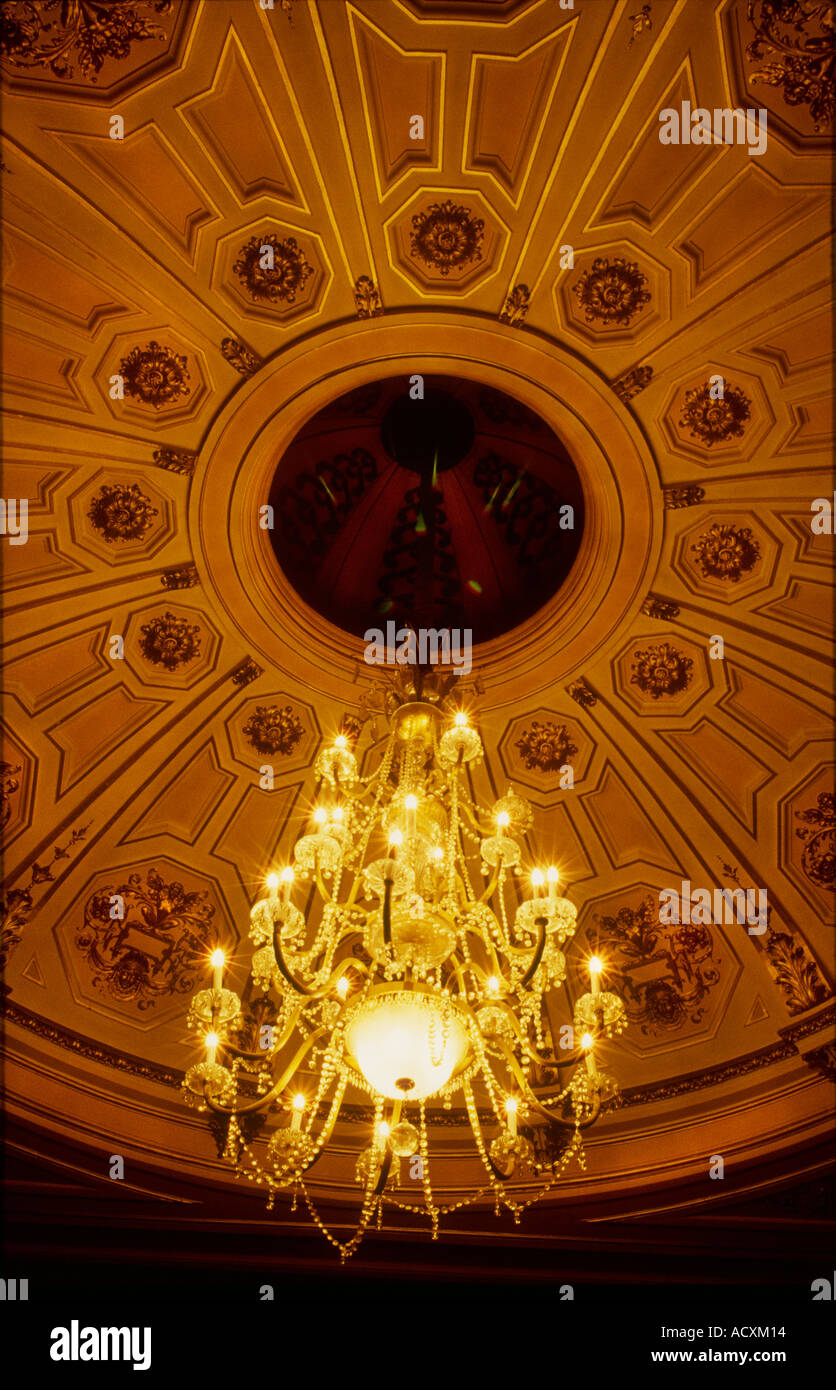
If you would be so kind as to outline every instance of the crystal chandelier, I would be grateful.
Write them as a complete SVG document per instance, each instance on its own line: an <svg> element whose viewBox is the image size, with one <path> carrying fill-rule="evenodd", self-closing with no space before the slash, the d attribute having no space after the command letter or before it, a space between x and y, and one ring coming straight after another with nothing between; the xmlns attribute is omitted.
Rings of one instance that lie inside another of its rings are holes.
<svg viewBox="0 0 836 1390"><path fill-rule="evenodd" d="M450 693L454 680L412 668L399 674L386 702L390 728L383 755L371 776L361 777L348 735L339 733L315 758L318 789L312 829L294 845L293 863L266 878L267 893L251 910L252 990L268 1023L255 1028L237 993L224 986L224 951L212 953L213 986L194 995L188 1024L202 1035L206 1058L189 1069L183 1087L187 1101L225 1127L224 1159L268 1191L268 1207L282 1188L302 1195L313 1219L344 1260L356 1250L370 1224L380 1225L385 1206L427 1214L435 1238L440 1214L493 1195L497 1212L505 1206L516 1217L551 1189L573 1158L584 1167L582 1133L617 1096L616 1084L595 1059L596 1045L627 1026L619 996L601 989L601 960L587 960L591 988L575 1001L573 1026L561 1028L560 1062L548 1046L544 999L567 975L563 948L576 931L577 909L559 893L555 867L524 872L522 843L533 819L528 803L511 789L489 809L475 805L464 769L482 759L482 745L471 716ZM346 1242L326 1228L305 1179L333 1135L344 1099L357 1094L372 1101L354 1173L361 1192L357 1229ZM485 1179L476 1192L445 1207L437 1203L432 1188L428 1101L448 1110L463 1103ZM281 1118L259 1153L245 1131L258 1118ZM545 1066L560 1088L538 1097L531 1086L531 1069ZM401 1159L422 1184L423 1206L416 1205L401 1182Z"/></svg>

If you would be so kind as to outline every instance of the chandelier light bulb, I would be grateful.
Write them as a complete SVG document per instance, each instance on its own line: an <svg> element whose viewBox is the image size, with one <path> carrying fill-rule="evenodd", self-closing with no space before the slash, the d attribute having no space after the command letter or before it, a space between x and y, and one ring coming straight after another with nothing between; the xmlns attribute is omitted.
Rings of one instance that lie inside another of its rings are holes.
<svg viewBox="0 0 836 1390"><path fill-rule="evenodd" d="M210 961L213 967L213 989L220 990L223 986L223 971L225 960L225 956L222 948L218 948L211 954Z"/></svg>
<svg viewBox="0 0 836 1390"><path fill-rule="evenodd" d="M332 811L332 818L335 822L340 823L343 821L344 814L342 806L335 806Z"/></svg>
<svg viewBox="0 0 836 1390"><path fill-rule="evenodd" d="M510 814L506 811L500 811L496 817L497 825L499 826L501 831L510 824Z"/></svg>
<svg viewBox="0 0 836 1390"><path fill-rule="evenodd" d="M517 1134L517 1124L518 1104L516 1099L512 1097L508 1097L505 1103L505 1107L508 1118L509 1130L512 1138L516 1138Z"/></svg>
<svg viewBox="0 0 836 1390"><path fill-rule="evenodd" d="M266 885L269 891L271 899L275 900L277 896L279 884L279 878L277 874L271 872L266 879Z"/></svg>
<svg viewBox="0 0 836 1390"><path fill-rule="evenodd" d="M294 1096L292 1102L291 1131L301 1131L301 1126L302 1114L305 1108L306 1102L306 1097L301 1093Z"/></svg>
<svg viewBox="0 0 836 1390"><path fill-rule="evenodd" d="M553 866L549 866L546 875L548 883L556 885L559 880L558 870Z"/></svg>
<svg viewBox="0 0 836 1390"><path fill-rule="evenodd" d="M463 711L458 711L455 715L455 725L458 727L466 727L468 724L468 715Z"/></svg>
<svg viewBox="0 0 836 1390"><path fill-rule="evenodd" d="M350 988L350 983L347 976L343 976L337 981L336 990L341 999L345 1000Z"/></svg>
<svg viewBox="0 0 836 1390"><path fill-rule="evenodd" d="M347 739L345 735L336 735L334 742L334 747L338 749L345 749L347 746Z"/></svg>
<svg viewBox="0 0 836 1390"><path fill-rule="evenodd" d="M216 1052L221 1040L216 1032L211 1032L205 1035L205 1043L207 1054L207 1063L212 1066L215 1062Z"/></svg>
<svg viewBox="0 0 836 1390"><path fill-rule="evenodd" d="M409 810L416 810L418 803L418 799L415 795L410 793L405 798L405 807Z"/></svg>
<svg viewBox="0 0 836 1390"><path fill-rule="evenodd" d="M500 982L497 976L491 976L487 981L487 989L489 993L496 994L499 992Z"/></svg>
<svg viewBox="0 0 836 1390"><path fill-rule="evenodd" d="M298 1093L293 1098L292 1105L295 1110L300 1111L304 1111L306 1104L306 1098L303 1093Z"/></svg>
<svg viewBox="0 0 836 1390"><path fill-rule="evenodd" d="M326 810L322 807L315 808L313 815L314 823L320 826L324 825L328 818Z"/></svg>
<svg viewBox="0 0 836 1390"><path fill-rule="evenodd" d="M594 1045L594 1037L589 1032L585 1032L582 1036L581 1040L581 1044L584 1049L588 1051L592 1049Z"/></svg>

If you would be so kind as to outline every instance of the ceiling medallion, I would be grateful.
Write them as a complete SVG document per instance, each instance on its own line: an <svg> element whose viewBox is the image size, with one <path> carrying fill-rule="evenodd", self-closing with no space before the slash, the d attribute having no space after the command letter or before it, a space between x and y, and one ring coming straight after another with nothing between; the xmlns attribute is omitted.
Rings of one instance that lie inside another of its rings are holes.
<svg viewBox="0 0 836 1390"><path fill-rule="evenodd" d="M142 539L153 525L153 519L158 515L158 511L137 484L125 485L101 485L98 493L91 501L88 511L88 516L94 526L108 542Z"/></svg>
<svg viewBox="0 0 836 1390"><path fill-rule="evenodd" d="M470 209L447 200L441 204L435 203L412 218L413 229L410 239L411 254L445 277L453 270L461 270L472 263L482 259L481 247L484 236L484 220L474 218Z"/></svg>
<svg viewBox="0 0 836 1390"><path fill-rule="evenodd" d="M560 770L578 751L565 726L551 721L546 724L534 719L531 725L516 742L516 746L522 755L528 770L538 769L545 772Z"/></svg>
<svg viewBox="0 0 836 1390"><path fill-rule="evenodd" d="M74 71L71 61L74 49L81 74L95 83L106 59L124 59L129 57L132 43L152 38L165 39L165 30L149 18L153 14L169 14L172 0L109 0L107 5L73 0L58 7L55 0L14 0L0 11L0 60L18 68L43 67L59 78L72 78Z"/></svg>
<svg viewBox="0 0 836 1390"><path fill-rule="evenodd" d="M295 303L297 295L313 272L313 267L308 263L294 236L280 239L274 234L251 238L241 249L232 269L255 301Z"/></svg>
<svg viewBox="0 0 836 1390"><path fill-rule="evenodd" d="M616 1082L596 1061L596 1048L626 1027L625 1007L614 993L601 991L601 960L587 960L591 988L575 1000L573 1042L563 1061L573 1074L562 1088L547 1097L535 1095L528 1076L532 1066L554 1064L544 998L567 978L563 948L576 932L577 908L558 892L558 869L536 869L522 880L523 841L532 817L527 803L512 791L488 808L472 801L464 768L482 758L482 743L469 711L449 694L455 678L415 668L400 672L388 695L389 732L382 758L369 778L361 778L348 737L342 733L320 751L313 766L320 788L310 830L293 847L293 861L267 877L267 893L251 911L252 986L262 997L259 1051L245 1045L252 1031L251 1011L224 982L224 952L220 946L210 956L214 984L193 996L188 1023L201 1034L206 1056L186 1073L184 1098L227 1124L224 1156L240 1174L267 1188L269 1207L282 1189L302 1194L312 1219L345 1261L374 1221L379 1226L387 1206L427 1215L435 1236L441 1210L432 1190L429 1101L463 1105L485 1178L479 1188L452 1209L477 1201L487 1190L518 1219L526 1207L553 1188L573 1156L583 1165L582 1133L617 1096ZM307 1176L332 1139L344 1099L353 1094L372 1098L369 1127L353 1160L360 1210L354 1234L345 1241L328 1229L311 1197ZM241 1121L256 1115L279 1119L260 1148L248 1138ZM401 1172L401 1160L409 1160L409 1188ZM416 1183L424 1204L409 1200ZM525 1183L524 1202L512 1179Z"/></svg>
<svg viewBox="0 0 836 1390"><path fill-rule="evenodd" d="M632 667L631 683L636 684L643 693L648 694L655 700L663 696L673 696L685 690L691 682L693 663L692 659L683 655L667 642L634 653L635 658Z"/></svg>
<svg viewBox="0 0 836 1390"><path fill-rule="evenodd" d="M697 556L697 561L704 577L736 583L754 567L760 555L760 547L750 528L742 528L714 523L690 548Z"/></svg>
<svg viewBox="0 0 836 1390"><path fill-rule="evenodd" d="M244 726L243 732L254 749L262 754L289 756L304 733L302 722L293 712L291 704L287 704L282 709L275 705L257 707Z"/></svg>
<svg viewBox="0 0 836 1390"><path fill-rule="evenodd" d="M750 400L741 389L725 384L722 400L711 395L711 384L707 382L698 388L687 390L679 423L688 429L692 437L709 447L743 435L746 421L750 418Z"/></svg>
<svg viewBox="0 0 836 1390"><path fill-rule="evenodd" d="M171 349L153 340L144 348L136 347L120 362L119 373L123 377L125 394L157 409L190 394L190 388L186 383L190 378L186 356L174 353Z"/></svg>
<svg viewBox="0 0 836 1390"><path fill-rule="evenodd" d="M161 665L171 671L195 658L200 653L200 642L199 627L183 618L179 618L167 611L163 616L155 618L141 627L140 647L145 658L155 665Z"/></svg>
<svg viewBox="0 0 836 1390"><path fill-rule="evenodd" d="M638 264L616 256L611 264L608 258L596 258L572 288L585 312L587 322L598 321L606 325L628 325L633 317L651 300L651 293L645 288L648 279L639 269Z"/></svg>

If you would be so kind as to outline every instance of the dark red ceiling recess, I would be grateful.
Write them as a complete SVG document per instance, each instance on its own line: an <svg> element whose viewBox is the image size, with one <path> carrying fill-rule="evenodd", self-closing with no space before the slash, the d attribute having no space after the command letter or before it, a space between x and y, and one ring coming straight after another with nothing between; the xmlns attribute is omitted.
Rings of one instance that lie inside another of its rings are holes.
<svg viewBox="0 0 836 1390"><path fill-rule="evenodd" d="M425 376L423 399L411 399L409 377L399 376L365 386L343 396L311 418L277 463L269 500L274 509L273 545L282 570L304 600L339 627L359 636L389 620L418 627L472 629L474 644L503 634L536 613L564 582L575 559L583 532L584 510L580 481L567 452L550 427L519 402L493 388L448 376Z"/></svg>

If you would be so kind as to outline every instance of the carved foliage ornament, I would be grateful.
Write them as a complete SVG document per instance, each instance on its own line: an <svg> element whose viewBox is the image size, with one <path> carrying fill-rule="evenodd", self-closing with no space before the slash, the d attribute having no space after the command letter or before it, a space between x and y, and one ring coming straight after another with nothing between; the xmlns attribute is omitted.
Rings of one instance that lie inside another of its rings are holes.
<svg viewBox="0 0 836 1390"><path fill-rule="evenodd" d="M221 344L221 352L227 362L244 377L251 377L262 367L264 359L239 340L231 337L225 337Z"/></svg>
<svg viewBox="0 0 836 1390"><path fill-rule="evenodd" d="M299 292L313 273L313 267L308 263L294 236L281 239L274 234L253 237L242 247L232 269L255 301L273 303L280 301L293 305ZM270 257L265 251L268 246L273 253Z"/></svg>
<svg viewBox="0 0 836 1390"><path fill-rule="evenodd" d="M151 1009L160 997L189 993L194 987L196 977L212 944L210 936L214 907L209 903L207 891L188 892L179 882L168 883L152 868L144 877L139 873L131 874L125 883L100 889L86 901L83 925L76 934L76 944L92 970L94 988L121 1002L136 1001L139 1011Z"/></svg>
<svg viewBox="0 0 836 1390"><path fill-rule="evenodd" d="M656 700L664 696L673 696L685 690L692 681L693 661L679 652L668 643L661 643L635 652L632 666L631 683L636 684L641 691Z"/></svg>
<svg viewBox="0 0 836 1390"><path fill-rule="evenodd" d="M832 891L836 890L836 810L833 793L819 793L816 807L794 813L796 818L806 823L803 828L796 827L796 835L806 843L802 856L802 866L806 875L816 886Z"/></svg>
<svg viewBox="0 0 836 1390"><path fill-rule="evenodd" d="M125 485L102 485L92 500L87 514L94 526L108 542L142 539L153 525L153 520L159 513L137 484Z"/></svg>
<svg viewBox="0 0 836 1390"><path fill-rule="evenodd" d="M753 569L760 555L760 546L749 528L736 528L731 525L715 523L690 548L697 556L697 562L704 577L737 583L744 575Z"/></svg>
<svg viewBox="0 0 836 1390"><path fill-rule="evenodd" d="M45 68L58 78L73 78L75 61L83 77L95 82L106 59L122 60L130 56L132 44L151 38L165 39L165 29L152 21L151 16L171 13L171 0L85 0L11 0L0 8L0 60L18 68Z"/></svg>
<svg viewBox="0 0 836 1390"><path fill-rule="evenodd" d="M742 436L745 430L745 423L750 417L750 401L742 390L726 384L724 388L723 399L715 399L710 394L710 384L706 383L698 388L687 390L679 424L687 428L692 437L708 447Z"/></svg>
<svg viewBox="0 0 836 1390"><path fill-rule="evenodd" d="M661 924L658 919L658 902L649 894L637 909L622 907L615 916L595 917L599 934L595 944L607 952L609 987L623 999L628 1019L639 1023L645 1035L657 1036L675 1032L689 1022L700 1023L705 1012L705 999L721 977L714 955L715 944L711 930L703 924Z"/></svg>
<svg viewBox="0 0 836 1390"><path fill-rule="evenodd" d="M832 120L834 111L834 59L836 48L832 5L818 0L748 0L747 16L755 29L755 37L747 44L746 55L750 61L772 58L764 66L751 74L749 80L754 84L765 84L781 88L784 101L790 106L807 105L817 131Z"/></svg>
<svg viewBox="0 0 836 1390"><path fill-rule="evenodd" d="M136 347L120 362L119 373L124 378L124 388L127 395L158 409L190 394L190 388L186 383L190 378L186 356L174 353L171 349L152 339L145 348Z"/></svg>
<svg viewBox="0 0 836 1390"><path fill-rule="evenodd" d="M530 291L528 286L524 284L517 284L507 296L502 310L499 315L500 321L514 327L521 327L530 306Z"/></svg>
<svg viewBox="0 0 836 1390"><path fill-rule="evenodd" d="M354 286L355 307L358 318L363 319L379 316L384 312L379 292L371 278L364 275L358 278Z"/></svg>
<svg viewBox="0 0 836 1390"><path fill-rule="evenodd" d="M607 326L629 324L631 320L652 298L646 287L648 278L639 270L638 264L616 256L612 262L607 258L596 258L591 266L572 287L584 311L587 322L597 321Z"/></svg>
<svg viewBox="0 0 836 1390"><path fill-rule="evenodd" d="M244 733L250 743L260 754L289 756L304 733L302 722L294 713L291 704L280 708L276 705L264 706L258 705L244 726Z"/></svg>
<svg viewBox="0 0 836 1390"><path fill-rule="evenodd" d="M529 770L536 768L543 772L558 771L578 752L577 746L573 743L565 725L550 721L546 724L534 719L529 729L515 742Z"/></svg>
<svg viewBox="0 0 836 1390"><path fill-rule="evenodd" d="M484 221L474 218L470 209L447 200L440 204L436 203L412 217L411 254L442 275L447 277L451 270L461 270L483 257L481 247L484 236Z"/></svg>
<svg viewBox="0 0 836 1390"><path fill-rule="evenodd" d="M155 665L160 665L171 671L199 656L201 640L198 625L189 623L185 618L179 618L167 611L163 616L152 619L141 627L140 647L146 659Z"/></svg>

